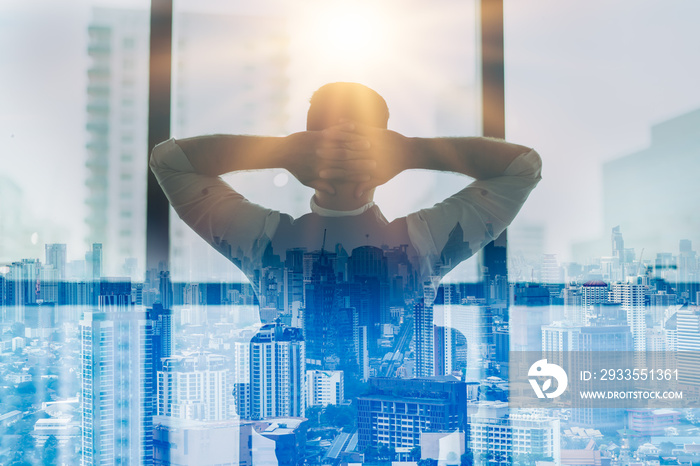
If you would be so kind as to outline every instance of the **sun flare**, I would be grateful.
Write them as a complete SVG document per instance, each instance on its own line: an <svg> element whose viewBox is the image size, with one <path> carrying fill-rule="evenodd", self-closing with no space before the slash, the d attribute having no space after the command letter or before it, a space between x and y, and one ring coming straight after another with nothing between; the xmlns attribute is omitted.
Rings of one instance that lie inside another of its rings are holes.
<svg viewBox="0 0 700 466"><path fill-rule="evenodd" d="M392 53L391 31L394 27L391 16L379 6L357 2L333 2L323 3L319 2L308 6L301 29L305 38L305 48L308 54L331 68L370 68Z"/></svg>
<svg viewBox="0 0 700 466"><path fill-rule="evenodd" d="M371 50L373 44L376 45L381 37L377 30L378 28L377 19L369 15L365 12L349 12L344 14L331 16L325 26L326 30L322 42L330 54L337 53L344 55L346 59L358 58L363 55L367 55Z"/></svg>

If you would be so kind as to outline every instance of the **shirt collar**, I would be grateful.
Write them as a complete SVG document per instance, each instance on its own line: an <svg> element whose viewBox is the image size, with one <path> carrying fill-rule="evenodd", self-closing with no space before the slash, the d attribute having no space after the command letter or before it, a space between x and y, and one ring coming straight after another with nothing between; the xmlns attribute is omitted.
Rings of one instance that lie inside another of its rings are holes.
<svg viewBox="0 0 700 466"><path fill-rule="evenodd" d="M371 201L364 205L356 209L347 211L333 210L321 207L315 202L315 196L312 196L310 202L310 207L312 212L320 216L327 217L336 217L355 216L360 215L365 212L371 208L375 205L374 201Z"/></svg>

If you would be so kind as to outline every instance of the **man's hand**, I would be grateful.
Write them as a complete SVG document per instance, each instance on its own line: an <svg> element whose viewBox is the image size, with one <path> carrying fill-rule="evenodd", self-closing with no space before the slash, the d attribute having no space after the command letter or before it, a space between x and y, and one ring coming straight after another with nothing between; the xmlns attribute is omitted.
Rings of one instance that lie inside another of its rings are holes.
<svg viewBox="0 0 700 466"><path fill-rule="evenodd" d="M334 195L333 181L365 182L370 180L371 174L376 167L376 161L370 157L369 150L370 144L365 136L357 132L357 125L351 122L345 122L321 131L306 131L292 134L287 137L288 144L285 156L285 168L297 178L302 184Z"/></svg>
<svg viewBox="0 0 700 466"><path fill-rule="evenodd" d="M320 178L325 179L336 179L340 178L359 183L355 191L355 195L358 199L366 192L389 181L398 174L414 165L414 153L410 139L394 131L352 123L352 134L356 135L364 143L362 151L358 144L351 149L337 145L333 147L319 149L319 156L334 166L320 171ZM352 172L356 179L351 179L348 175Z"/></svg>

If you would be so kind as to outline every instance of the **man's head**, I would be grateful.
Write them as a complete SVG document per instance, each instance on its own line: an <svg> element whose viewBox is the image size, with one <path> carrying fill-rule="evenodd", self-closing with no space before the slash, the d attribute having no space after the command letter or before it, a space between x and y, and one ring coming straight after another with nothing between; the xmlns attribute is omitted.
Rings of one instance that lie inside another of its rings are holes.
<svg viewBox="0 0 700 466"><path fill-rule="evenodd" d="M361 84L345 82L328 83L318 89L313 95L310 101L310 106L307 116L307 131L317 131L338 124L341 119L346 119L370 126L386 129L389 116L389 111L385 100L375 91Z"/></svg>
<svg viewBox="0 0 700 466"><path fill-rule="evenodd" d="M315 92L310 101L310 106L307 116L307 131L319 131L337 125L343 120L350 120L363 125L386 129L389 116L388 108L384 99L375 91L359 83L337 82L324 85ZM331 180L335 194L316 190L315 195L316 202L323 207L335 210L353 210L373 200L374 189L366 191L361 197L357 198L354 194L359 184L355 181Z"/></svg>

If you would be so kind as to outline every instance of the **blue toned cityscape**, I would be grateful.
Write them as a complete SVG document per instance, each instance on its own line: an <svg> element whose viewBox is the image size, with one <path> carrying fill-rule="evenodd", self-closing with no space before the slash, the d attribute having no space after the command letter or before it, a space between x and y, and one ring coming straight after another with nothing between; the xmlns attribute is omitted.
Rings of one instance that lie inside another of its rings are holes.
<svg viewBox="0 0 700 466"><path fill-rule="evenodd" d="M594 404L545 409L509 408L509 360L512 351L530 351L545 355L563 351L636 351L645 354L700 352L699 261L690 241L681 239L678 250L640 261L625 244L620 227L611 233L611 254L590 265L572 263L562 266L546 255L538 268L542 281L509 283L500 274L487 274L480 283L445 284L420 300L405 298L395 287L410 282L413 274L402 250L361 247L345 257L328 251L290 250L285 261L264 266L257 296L250 284L172 282L168 270L149 270L143 282L103 277L102 244L95 243L80 261L67 261L65 244L45 245L45 258L11 262L0 276L2 303L1 374L2 463L9 464L333 464L401 462L408 464L637 464L670 457L696 462L700 409L700 377L681 377L677 388L685 390L682 408L670 408L597 408Z"/></svg>
<svg viewBox="0 0 700 466"><path fill-rule="evenodd" d="M437 466L625 466L700 465L700 191L696 188L700 167L700 62L695 61L700 5L635 0L591 1L586 9L555 0L503 1L506 140L535 148L542 158L542 178L512 220L475 227L459 220L433 255L423 254L415 239L349 223L278 222L289 239L272 241L252 255L229 237L206 237L182 211L169 208L167 261L148 263L149 208L149 53L153 33L148 0L90 0L57 4L51 0L0 3L0 314L0 466L56 465ZM305 127L310 96L325 82L358 81L377 89L392 110L388 128L410 137L430 138L484 135L479 10L489 0L255 1L180 0L172 11L170 136L179 140L203 134L287 135ZM468 175L416 169L401 173L376 191L374 211L391 223L452 197L473 181ZM312 191L283 168L222 174L221 179L251 202L299 219L307 218Z"/></svg>

